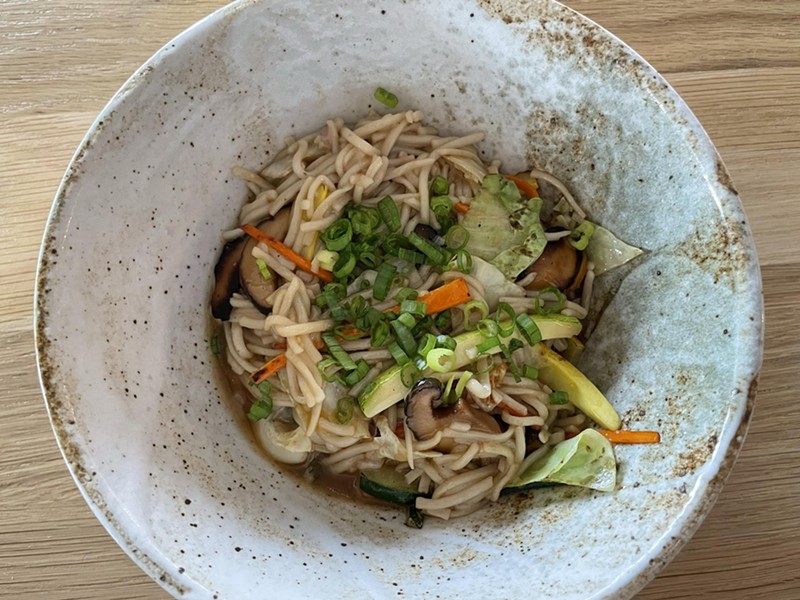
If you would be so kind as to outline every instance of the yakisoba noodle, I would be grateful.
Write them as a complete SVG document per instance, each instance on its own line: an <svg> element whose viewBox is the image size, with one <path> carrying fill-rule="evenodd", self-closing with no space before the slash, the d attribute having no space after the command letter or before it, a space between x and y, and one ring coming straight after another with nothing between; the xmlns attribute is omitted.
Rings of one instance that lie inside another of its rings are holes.
<svg viewBox="0 0 800 600"><path fill-rule="evenodd" d="M261 172L235 168L253 196L241 209L239 224L260 225L270 238L249 238L239 226L222 234L227 244L217 269L212 309L223 325L226 363L254 399L249 413L257 440L276 461L302 466L312 478L333 474L353 475L362 490L381 499L409 505L415 524L422 513L444 519L468 514L511 490L557 482L612 490L607 474L592 473L582 482L568 481L545 463L548 455L591 426L592 400L582 397L583 376L553 372L556 352L576 357L582 347L579 332L591 298L594 267L585 250L592 234L584 214L563 183L543 171L523 174L514 183L500 176L500 161L485 162L476 148L484 133L445 137L423 122L419 110L380 115L373 113L351 126L338 117L304 138L286 140L286 147ZM516 239L508 258L487 256L479 247L483 235L498 235ZM457 303L430 314L451 288L465 295L443 300ZM599 413L613 422L600 425L619 428L617 413L605 404ZM537 180L551 185L551 198L538 201ZM476 214L505 215L509 222L485 223ZM615 466L610 447L604 448L606 469ZM553 265L559 252L567 257L568 267ZM547 384L568 382L569 394ZM519 252L530 258L520 273ZM558 269L572 269L560 283ZM266 372L266 383L253 383ZM272 241L282 242L294 255Z"/></svg>

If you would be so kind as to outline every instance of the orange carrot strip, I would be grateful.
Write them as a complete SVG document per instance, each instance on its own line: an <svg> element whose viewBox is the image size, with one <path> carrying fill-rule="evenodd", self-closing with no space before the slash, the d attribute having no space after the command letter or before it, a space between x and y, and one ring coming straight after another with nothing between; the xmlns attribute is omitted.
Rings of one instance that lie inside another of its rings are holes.
<svg viewBox="0 0 800 600"><path fill-rule="evenodd" d="M601 429L597 431L611 442L621 444L651 444L660 442L660 433L653 431L640 431L620 430L614 431Z"/></svg>
<svg viewBox="0 0 800 600"><path fill-rule="evenodd" d="M460 202L456 202L453 206L454 209L461 214L466 214L470 211L470 206L464 203Z"/></svg>
<svg viewBox="0 0 800 600"><path fill-rule="evenodd" d="M251 374L250 378L253 383L258 384L262 382L287 365L287 357L285 353L283 353L276 356L267 362L257 370Z"/></svg>
<svg viewBox="0 0 800 600"><path fill-rule="evenodd" d="M325 282L329 282L333 281L333 274L329 271L323 269L317 270L313 269L310 261L306 259L284 244L259 230L255 227L249 224L244 224L240 228L248 235L265 244L291 261L301 269L320 278Z"/></svg>
<svg viewBox="0 0 800 600"><path fill-rule="evenodd" d="M437 313L467 302L472 299L467 285L463 278L457 278L437 288L418 298L418 301L424 302L426 306L426 314L429 315Z"/></svg>
<svg viewBox="0 0 800 600"><path fill-rule="evenodd" d="M539 197L538 187L535 183L527 181L511 175L504 175L505 178L515 183L520 192L527 196L529 198L535 198Z"/></svg>

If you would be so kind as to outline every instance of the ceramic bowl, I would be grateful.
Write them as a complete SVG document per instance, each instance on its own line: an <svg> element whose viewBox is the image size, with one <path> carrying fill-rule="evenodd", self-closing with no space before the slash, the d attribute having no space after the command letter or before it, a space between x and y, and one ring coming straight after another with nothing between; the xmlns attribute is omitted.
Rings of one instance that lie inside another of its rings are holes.
<svg viewBox="0 0 800 600"><path fill-rule="evenodd" d="M72 474L95 514L135 562L174 596L192 598L507 598L535 596L563 600L630 597L676 554L713 504L746 434L762 352L761 286L755 251L740 201L719 156L697 120L669 85L637 54L600 27L554 1L491 2L419 0L412 2L271 0L233 4L205 19L165 46L124 85L96 120L77 152L57 193L44 240L38 277L36 329L41 380L56 435ZM430 520L421 531L406 528L400 513L323 495L276 470L244 434L223 399L210 351L207 303L221 230L233 224L247 189L230 175L232 165L262 166L289 135L310 131L335 114L352 120L368 111L378 84L398 94L401 109L418 108L445 133L488 132L482 151L501 158L508 170L537 165L567 181L591 217L648 253L614 276L599 279L595 309L603 311L581 366L617 407L627 427L661 431L661 445L616 447L620 467L617 491L610 493L555 488L513 497L454 523Z"/></svg>

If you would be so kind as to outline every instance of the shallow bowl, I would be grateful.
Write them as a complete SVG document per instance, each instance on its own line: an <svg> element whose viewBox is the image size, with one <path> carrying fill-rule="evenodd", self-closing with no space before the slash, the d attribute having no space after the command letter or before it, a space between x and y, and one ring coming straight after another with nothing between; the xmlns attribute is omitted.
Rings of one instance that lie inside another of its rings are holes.
<svg viewBox="0 0 800 600"><path fill-rule="evenodd" d="M36 334L41 379L55 433L70 469L93 511L126 552L171 594L189 598L324 597L505 598L535 596L565 600L630 597L676 554L712 506L746 433L762 352L761 286L755 251L740 201L715 149L692 113L660 75L627 46L595 24L555 2L375 1L283 1L236 3L211 15L165 46L121 88L91 127L64 177L50 215L38 274ZM627 427L661 431L661 445L617 447L620 468L617 491L608 494L557 488L506 498L496 505L453 523L430 520L422 531L407 529L397 512L328 497L286 476L265 460L229 411L211 364L207 302L221 230L233 224L247 189L230 175L232 165L260 166L280 147L285 136L310 131L335 114L352 120L368 111L378 84L398 94L401 109L419 108L440 130L456 134L483 128L485 155L500 157L508 171L534 165L566 180L591 217L648 253L616 274L599 278L595 308L603 311L581 366L617 407Z"/></svg>

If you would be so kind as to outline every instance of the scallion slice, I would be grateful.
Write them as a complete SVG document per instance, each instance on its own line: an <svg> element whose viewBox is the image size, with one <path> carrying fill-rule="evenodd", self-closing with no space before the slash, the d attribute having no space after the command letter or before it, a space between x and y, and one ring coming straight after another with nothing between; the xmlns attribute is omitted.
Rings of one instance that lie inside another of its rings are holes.
<svg viewBox="0 0 800 600"><path fill-rule="evenodd" d="M541 341L542 337L541 333L538 327L531 317L525 313L519 313L515 320L517 327L527 343L532 346Z"/></svg>
<svg viewBox="0 0 800 600"><path fill-rule="evenodd" d="M454 368L456 363L454 351L444 348L436 348L427 353L426 359L426 365L433 371L442 373L450 371Z"/></svg>
<svg viewBox="0 0 800 600"><path fill-rule="evenodd" d="M394 330L394 336L401 349L409 357L415 356L417 353L417 345L412 333L411 328L404 323L401 319L405 316L411 317L408 315L399 315L401 316L391 322L391 326Z"/></svg>
<svg viewBox="0 0 800 600"><path fill-rule="evenodd" d="M353 417L355 405L355 399L351 396L344 396L337 401L335 416L338 423L343 425L348 423Z"/></svg>
<svg viewBox="0 0 800 600"><path fill-rule="evenodd" d="M466 385L473 376L473 373L469 371L464 371L459 378L458 382L455 387L455 395L460 398L466 386Z"/></svg>
<svg viewBox="0 0 800 600"><path fill-rule="evenodd" d="M549 394L549 404L560 405L567 404L569 401L569 394L565 391L554 391Z"/></svg>
<svg viewBox="0 0 800 600"><path fill-rule="evenodd" d="M486 339L477 345L476 348L479 353L485 353L492 349L496 347L501 346L500 340L496 337Z"/></svg>
<svg viewBox="0 0 800 600"><path fill-rule="evenodd" d="M406 313L400 313L395 320L400 323L401 323L406 327L410 329L414 328L417 322L414 316L410 314Z"/></svg>
<svg viewBox="0 0 800 600"><path fill-rule="evenodd" d="M341 346L337 339L335 333L329 331L322 334L322 339L331 355L341 367L348 371L350 371L356 368L356 364L346 351Z"/></svg>
<svg viewBox="0 0 800 600"><path fill-rule="evenodd" d="M572 232L570 238L570 244L579 251L585 250L595 230L594 224L587 220L583 220Z"/></svg>
<svg viewBox="0 0 800 600"><path fill-rule="evenodd" d="M497 322L492 319L483 319L478 322L476 327L477 331L487 338L492 337L496 337L500 331L499 327Z"/></svg>
<svg viewBox="0 0 800 600"><path fill-rule="evenodd" d="M417 365L410 361L408 361L401 366L401 382L404 386L409 387L413 386L421 374L421 372Z"/></svg>
<svg viewBox="0 0 800 600"><path fill-rule="evenodd" d="M393 358L398 365L403 365L410 362L410 358L402 349L396 341L392 338L387 345L387 348L390 352Z"/></svg>
<svg viewBox="0 0 800 600"><path fill-rule="evenodd" d="M444 214L449 213L452 209L452 202L448 195L434 195L430 200L430 207L432 211L436 214L440 213Z"/></svg>
<svg viewBox="0 0 800 600"><path fill-rule="evenodd" d="M436 176L433 180L430 185L430 191L432 195L437 196L445 195L449 193L450 185L447 179L441 176Z"/></svg>
<svg viewBox="0 0 800 600"><path fill-rule="evenodd" d="M219 343L219 339L217 335L212 335L209 341L210 350L213 354L217 356L221 355L221 351Z"/></svg>
<svg viewBox="0 0 800 600"><path fill-rule="evenodd" d="M456 250L456 266L459 272L466 274L471 273L473 266L473 259L471 254L467 251L463 249Z"/></svg>
<svg viewBox="0 0 800 600"><path fill-rule="evenodd" d="M500 329L501 336L506 337L510 336L514 332L516 313L508 302L500 302L495 314L495 318Z"/></svg>
<svg viewBox="0 0 800 600"><path fill-rule="evenodd" d="M390 232L396 232L401 226L400 214L395 202L391 196L387 195L380 200L376 206L381 218L386 225Z"/></svg>
<svg viewBox="0 0 800 600"><path fill-rule="evenodd" d="M403 300L400 304L400 313L406 313L421 317L426 315L426 304L423 302L415 300Z"/></svg>
<svg viewBox="0 0 800 600"><path fill-rule="evenodd" d="M360 359L356 364L356 368L344 376L343 380L345 384L351 386L362 380L369 370L369 365L364 359Z"/></svg>
<svg viewBox="0 0 800 600"><path fill-rule="evenodd" d="M321 237L328 250L338 252L342 250L348 246L352 240L353 230L351 221L347 219L342 218L333 222L323 233Z"/></svg>
<svg viewBox="0 0 800 600"><path fill-rule="evenodd" d="M474 330L476 327L478 322L487 317L489 311L488 306L484 300L473 300L466 303L463 308L464 316L464 326L466 330Z"/></svg>
<svg viewBox="0 0 800 600"><path fill-rule="evenodd" d="M457 342L453 337L443 334L436 336L436 346L452 350L456 350Z"/></svg>
<svg viewBox="0 0 800 600"><path fill-rule="evenodd" d="M394 109L397 105L399 101L396 95L389 91L381 87L377 87L374 93L374 98L379 102L390 109Z"/></svg>
<svg viewBox="0 0 800 600"><path fill-rule="evenodd" d="M272 278L272 274L267 265L265 260L262 258L256 258L256 264L262 277L269 282Z"/></svg>
<svg viewBox="0 0 800 600"><path fill-rule="evenodd" d="M433 334L427 333L420 339L418 346L418 354L423 357L426 357L428 353L436 347L437 343L437 338Z"/></svg>
<svg viewBox="0 0 800 600"><path fill-rule="evenodd" d="M564 308L566 301L565 295L556 286L548 286L540 291L537 295L534 304L534 310L537 314L544 315L559 313ZM543 295L549 293L553 293L556 297L556 305L549 308L544 308L544 302L541 298Z"/></svg>
<svg viewBox="0 0 800 600"><path fill-rule="evenodd" d="M383 320L377 320L372 325L370 329L370 345L374 348L382 346L388 338L390 331L388 323Z"/></svg>
<svg viewBox="0 0 800 600"><path fill-rule="evenodd" d="M530 365L525 364L523 368L523 376L529 379L534 380L538 379L538 369Z"/></svg>
<svg viewBox="0 0 800 600"><path fill-rule="evenodd" d="M346 253L342 253L334 266L333 275L338 279L344 279L352 273L356 265L356 258L352 253L348 252Z"/></svg>
<svg viewBox="0 0 800 600"><path fill-rule="evenodd" d="M373 297L377 300L381 301L385 300L387 296L392 284L397 271L396 267L390 263L383 263L378 270L373 291Z"/></svg>
<svg viewBox="0 0 800 600"><path fill-rule="evenodd" d="M395 298L397 302L401 303L407 300L416 300L418 296L418 293L415 289L407 287L403 287L395 294Z"/></svg>
<svg viewBox="0 0 800 600"><path fill-rule="evenodd" d="M468 231L461 225L455 224L448 229L445 235L445 242L448 247L454 250L461 250L467 245L470 236Z"/></svg>
<svg viewBox="0 0 800 600"><path fill-rule="evenodd" d="M408 241L428 258L431 264L436 265L441 265L445 263L447 256L438 246L419 236L416 233L412 232L407 237Z"/></svg>
<svg viewBox="0 0 800 600"><path fill-rule="evenodd" d="M337 361L332 358L325 358L317 364L317 368L323 380L327 382L332 382L338 380L337 372L339 371L340 367Z"/></svg>

